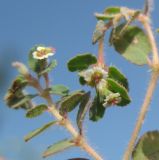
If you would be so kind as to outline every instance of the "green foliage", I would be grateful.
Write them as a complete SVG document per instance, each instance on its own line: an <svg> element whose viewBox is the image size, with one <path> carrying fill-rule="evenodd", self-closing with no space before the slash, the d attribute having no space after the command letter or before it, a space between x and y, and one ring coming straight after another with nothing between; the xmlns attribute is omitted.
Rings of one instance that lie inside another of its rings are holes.
<svg viewBox="0 0 159 160"><path fill-rule="evenodd" d="M85 79L83 78L85 77L79 77L79 81L81 85L85 85L86 83Z"/></svg>
<svg viewBox="0 0 159 160"><path fill-rule="evenodd" d="M56 60L52 60L50 64L47 66L46 67L44 70L39 73L39 75L42 75L51 71L57 66L57 61Z"/></svg>
<svg viewBox="0 0 159 160"><path fill-rule="evenodd" d="M65 139L63 140L58 142L49 147L48 148L43 154L43 156L44 158L49 156L52 155L53 155L64 150L74 146L75 145L73 141L71 140Z"/></svg>
<svg viewBox="0 0 159 160"><path fill-rule="evenodd" d="M33 108L31 108L31 109L27 111L26 116L28 118L34 118L40 115L48 109L48 107L44 104L42 104L37 106Z"/></svg>
<svg viewBox="0 0 159 160"><path fill-rule="evenodd" d="M117 14L120 14L120 7L112 6L114 7L110 7L106 8L104 12L102 13L104 14L97 14L96 17L98 20L110 20L114 18Z"/></svg>
<svg viewBox="0 0 159 160"><path fill-rule="evenodd" d="M70 60L69 61L67 65L70 72L71 70L71 72L80 71L86 69L91 65L96 63L97 61L96 57L93 55L89 53L85 53L87 54L79 54Z"/></svg>
<svg viewBox="0 0 159 160"><path fill-rule="evenodd" d="M103 97L100 97L98 94L94 99L89 111L89 118L90 120L95 122L96 121L100 120L104 115L105 111L105 107L103 105Z"/></svg>
<svg viewBox="0 0 159 160"><path fill-rule="evenodd" d="M85 93L84 91L78 90L80 91L76 91L72 93L67 96L63 97L60 102L60 113L63 114L69 112L70 112L77 107L77 105L81 102L82 98Z"/></svg>
<svg viewBox="0 0 159 160"><path fill-rule="evenodd" d="M148 39L146 35L142 29L136 26L130 26L130 25L125 28L123 32L123 28L125 25L125 23L116 27L115 31L113 32L112 33L110 38L113 45L116 51L118 52L125 58L131 62L138 65L142 65L147 64L147 57L151 51L151 48ZM122 35L121 33L122 30Z"/></svg>
<svg viewBox="0 0 159 160"><path fill-rule="evenodd" d="M108 78L110 78L116 81L126 88L128 90L129 90L128 81L126 77L115 67L114 66L110 66L108 72Z"/></svg>
<svg viewBox="0 0 159 160"><path fill-rule="evenodd" d="M133 160L158 160L159 158L159 131L150 131L146 133L139 139L139 140L133 152L132 157Z"/></svg>
<svg viewBox="0 0 159 160"><path fill-rule="evenodd" d="M95 30L93 33L92 44L94 44L99 40L103 38L105 33L105 22L101 20L100 19L97 23Z"/></svg>
<svg viewBox="0 0 159 160"><path fill-rule="evenodd" d="M91 92L87 92L87 93L83 95L82 100L80 104L79 109L78 111L76 120L78 128L79 128L80 134L82 131L82 124L84 119L89 107L90 93Z"/></svg>
<svg viewBox="0 0 159 160"><path fill-rule="evenodd" d="M58 121L54 121L50 122L37 129L36 129L28 134L28 135L25 136L24 139L26 142L33 138L34 137L40 134L44 131L48 129L50 127L56 124L57 122Z"/></svg>
<svg viewBox="0 0 159 160"><path fill-rule="evenodd" d="M121 97L121 102L116 105L120 106L124 106L130 103L131 101L131 100L126 89L124 88L126 87L124 87L112 79L110 78L108 78L107 81L108 85L108 89L112 92L115 93L119 93Z"/></svg>
<svg viewBox="0 0 159 160"><path fill-rule="evenodd" d="M67 96L69 92L69 91L68 87L67 87L63 85L56 85L52 86L50 89L49 87L49 92L50 94L54 94L62 96Z"/></svg>

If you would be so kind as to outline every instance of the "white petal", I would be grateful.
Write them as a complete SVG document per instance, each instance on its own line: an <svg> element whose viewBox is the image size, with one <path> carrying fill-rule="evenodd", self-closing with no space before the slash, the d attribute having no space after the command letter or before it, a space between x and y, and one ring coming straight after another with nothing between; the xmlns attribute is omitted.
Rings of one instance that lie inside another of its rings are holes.
<svg viewBox="0 0 159 160"><path fill-rule="evenodd" d="M38 48L37 46L37 51L40 51L45 49L45 47L39 46Z"/></svg>

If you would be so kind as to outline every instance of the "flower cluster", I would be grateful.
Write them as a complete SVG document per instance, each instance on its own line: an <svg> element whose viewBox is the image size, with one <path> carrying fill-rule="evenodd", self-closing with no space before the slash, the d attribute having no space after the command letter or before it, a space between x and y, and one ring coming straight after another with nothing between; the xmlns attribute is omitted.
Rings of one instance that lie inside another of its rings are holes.
<svg viewBox="0 0 159 160"><path fill-rule="evenodd" d="M32 52L33 58L41 60L44 59L48 58L49 56L53 56L55 53L55 48L48 47L38 46L36 50L35 52L34 50L33 54Z"/></svg>
<svg viewBox="0 0 159 160"><path fill-rule="evenodd" d="M106 79L108 76L108 72L102 68L98 66L95 66L86 70L84 70L80 72L79 71L79 76L82 77L83 77L87 84L93 87L96 87L99 92L103 90L105 87L106 89L107 82L106 84Z"/></svg>
<svg viewBox="0 0 159 160"><path fill-rule="evenodd" d="M115 105L121 102L121 97L119 93L111 93L107 96L106 97L104 101L103 106L106 107L110 105Z"/></svg>

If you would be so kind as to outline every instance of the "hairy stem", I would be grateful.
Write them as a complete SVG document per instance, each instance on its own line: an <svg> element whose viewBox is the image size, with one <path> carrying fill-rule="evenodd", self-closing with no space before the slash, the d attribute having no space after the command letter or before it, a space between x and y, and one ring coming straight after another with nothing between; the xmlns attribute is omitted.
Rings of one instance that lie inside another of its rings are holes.
<svg viewBox="0 0 159 160"><path fill-rule="evenodd" d="M139 113L139 115L133 132L127 148L123 158L123 160L129 160L131 156L136 140L138 137L138 135L142 126L146 115L148 111L149 105L151 101L153 94L154 90L155 90L158 78L158 73L156 72L152 72L151 79L149 83L149 84L145 97L143 104Z"/></svg>
<svg viewBox="0 0 159 160"><path fill-rule="evenodd" d="M90 156L96 160L103 160L101 156L90 146L89 146L84 137L79 138L79 134L78 132L72 124L70 120L67 118L63 118L65 117L61 116L58 110L54 104L50 95L51 94L43 94L43 90L41 86L38 81L34 77L30 76L29 79L31 83L32 86L38 90L41 96L43 96L43 98L45 98L47 102L49 107L48 108L48 109L53 116L58 120L64 123L61 124L72 134L72 135L75 140L76 141L81 140L79 141L77 146L81 147L83 150L87 152ZM47 84L47 81L46 82Z"/></svg>
<svg viewBox="0 0 159 160"><path fill-rule="evenodd" d="M98 65L103 66L104 66L105 63L104 58L104 38L101 38L98 43L99 44L98 47Z"/></svg>
<svg viewBox="0 0 159 160"><path fill-rule="evenodd" d="M89 146L84 138L85 137L82 137L82 141L80 143L79 141L79 146L84 150L91 156L96 160L103 160L101 156L97 153L96 152L91 146ZM64 122L63 126L72 134L73 138L76 138L74 139L78 140L79 134L72 124L70 120L69 119L65 119ZM63 119L63 118L59 113L59 112L56 108L51 101L52 101L49 96L47 100L50 107L49 106L49 111L51 112L53 116L57 118L58 120L62 121Z"/></svg>

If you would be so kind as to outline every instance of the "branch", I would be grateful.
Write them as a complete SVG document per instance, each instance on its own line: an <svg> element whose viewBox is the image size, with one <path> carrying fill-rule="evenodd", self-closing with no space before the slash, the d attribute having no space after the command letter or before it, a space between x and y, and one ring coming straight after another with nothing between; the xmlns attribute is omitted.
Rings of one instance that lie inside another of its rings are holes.
<svg viewBox="0 0 159 160"><path fill-rule="evenodd" d="M30 76L29 79L31 81L31 85L38 90L38 91L42 97L46 99L47 102L49 107L48 108L48 109L53 116L58 120L60 121L62 126L66 128L72 135L76 143L74 143L78 145L75 145L80 147L85 151L93 158L96 160L103 160L101 156L97 153L96 152L91 146L89 146L84 137L80 135L79 137L79 134L72 124L70 120L68 118L64 118L64 117L60 115L59 111L58 111L53 103L52 99L49 93L43 92L43 90L40 84L39 85L39 81L34 78L35 77Z"/></svg>
<svg viewBox="0 0 159 160"><path fill-rule="evenodd" d="M149 22L149 17L143 14L140 14L137 19L142 23L147 33L148 38L152 49L152 55L153 53L152 61L150 67L152 67L152 72L151 79L149 83L149 84L145 97L143 104L141 107L141 108L136 124L130 140L127 148L124 155L123 160L129 160L131 156L132 152L134 148L135 143L137 139L142 126L145 118L148 111L149 107L153 94L154 91L156 87L158 79L159 73L159 62L158 51L155 39Z"/></svg>
<svg viewBox="0 0 159 160"><path fill-rule="evenodd" d="M149 84L145 97L144 101L139 114L134 130L132 134L131 139L129 143L123 158L123 160L129 160L131 156L132 152L134 148L135 143L142 126L146 115L148 111L149 105L151 101L153 94L154 90L155 90L158 78L158 74L157 72L153 72L151 76L151 80L150 80Z"/></svg>

